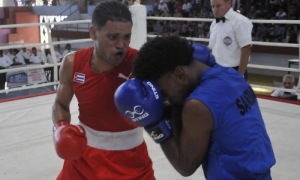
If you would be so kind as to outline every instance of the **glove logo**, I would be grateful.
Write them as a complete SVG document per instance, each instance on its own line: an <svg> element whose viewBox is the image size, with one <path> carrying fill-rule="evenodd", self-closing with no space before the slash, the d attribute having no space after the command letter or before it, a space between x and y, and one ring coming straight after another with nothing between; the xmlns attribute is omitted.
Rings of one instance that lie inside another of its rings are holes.
<svg viewBox="0 0 300 180"><path fill-rule="evenodd" d="M158 93L156 89L152 83L148 81L147 83L151 88L153 92L156 99L159 99L159 97Z"/></svg>
<svg viewBox="0 0 300 180"><path fill-rule="evenodd" d="M134 107L132 112L128 110L126 112L125 110L125 115L133 121L136 122L141 120L149 116L149 113L145 112L144 108L141 107L143 106L138 105L134 106ZM136 116L137 114L137 118Z"/></svg>
<svg viewBox="0 0 300 180"><path fill-rule="evenodd" d="M161 130L157 129L152 131L151 130L150 136L154 139L152 140L156 140L155 141L160 139L164 137L164 135Z"/></svg>

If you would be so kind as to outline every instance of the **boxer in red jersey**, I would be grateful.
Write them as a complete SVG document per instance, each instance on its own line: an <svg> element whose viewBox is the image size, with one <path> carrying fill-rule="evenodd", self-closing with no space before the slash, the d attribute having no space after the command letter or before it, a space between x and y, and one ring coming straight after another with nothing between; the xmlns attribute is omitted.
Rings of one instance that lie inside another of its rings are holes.
<svg viewBox="0 0 300 180"><path fill-rule="evenodd" d="M131 14L127 7L116 1L102 3L95 8L92 18L92 25L90 28L90 36L94 41L94 47L83 49L72 53L66 56L60 69L60 84L57 90L57 95L53 107L52 118L54 125L54 144L58 156L65 160L63 168L57 178L59 180L155 180L151 159L148 154L147 148L143 138L143 129L137 126L122 116L116 108L114 102L114 92L121 83L125 82L132 72L132 63L138 51L129 47L131 35L132 23ZM77 125L70 124L71 116L69 106L74 94L78 100L79 112L79 119L80 123Z"/></svg>

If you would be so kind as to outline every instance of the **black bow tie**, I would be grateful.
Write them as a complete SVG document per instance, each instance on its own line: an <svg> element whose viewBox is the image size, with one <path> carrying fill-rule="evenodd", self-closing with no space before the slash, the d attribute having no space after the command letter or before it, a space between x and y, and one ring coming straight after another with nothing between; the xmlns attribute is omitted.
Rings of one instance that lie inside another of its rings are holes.
<svg viewBox="0 0 300 180"><path fill-rule="evenodd" d="M222 20L223 24L225 21L225 17L221 17L223 18L216 18L216 23L217 23Z"/></svg>

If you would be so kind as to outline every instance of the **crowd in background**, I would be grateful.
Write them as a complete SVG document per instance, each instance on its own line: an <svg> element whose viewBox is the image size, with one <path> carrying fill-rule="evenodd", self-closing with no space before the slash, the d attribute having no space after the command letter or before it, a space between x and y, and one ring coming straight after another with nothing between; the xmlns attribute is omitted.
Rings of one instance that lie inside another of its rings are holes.
<svg viewBox="0 0 300 180"><path fill-rule="evenodd" d="M260 1L252 1L238 1L233 8L236 12L237 11L250 19L288 20L299 20L300 0L291 0L290 1L280 0L270 1L267 3ZM170 17L203 18L215 18L210 7L204 5L203 0L171 0L167 2L163 0L159 0L154 5L153 11L149 11L147 16ZM166 36L173 35L178 35L188 37L209 38L209 32L210 22L174 21L160 20L162 21L151 20L147 20L147 28L148 34L157 34ZM299 35L299 24L280 24L258 23L253 23L254 27L252 33L253 41L277 42L298 43Z"/></svg>
<svg viewBox="0 0 300 180"><path fill-rule="evenodd" d="M0 50L0 70L3 69L13 68L20 67L33 64L52 64L54 63L53 56L51 53L50 49L45 49L45 52L39 51L36 47L32 47L30 51L28 49L24 47L25 48L19 49ZM64 56L71 52L72 52L70 44L66 44L64 51L61 53L60 51L56 50L55 49L55 54L57 61L57 62L61 62ZM53 82L54 80L53 67L48 67L44 69L46 73L46 77L48 81ZM0 90L5 88L6 77L6 73L0 73Z"/></svg>

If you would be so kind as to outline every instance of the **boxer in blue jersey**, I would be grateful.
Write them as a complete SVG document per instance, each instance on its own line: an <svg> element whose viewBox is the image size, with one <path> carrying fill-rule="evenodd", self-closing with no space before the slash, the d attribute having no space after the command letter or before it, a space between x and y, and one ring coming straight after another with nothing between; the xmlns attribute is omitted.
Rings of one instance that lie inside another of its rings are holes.
<svg viewBox="0 0 300 180"><path fill-rule="evenodd" d="M127 82L131 86L126 86L117 91L118 97L116 103L118 107L127 106L129 101L123 102L120 97L131 96L130 101L141 106L124 107L127 109L134 109L135 115L150 112L133 120L144 127L161 147L166 156L175 169L183 176L190 176L202 165L206 179L211 180L271 180L271 168L275 163L275 158L270 139L265 127L255 94L250 86L238 72L231 68L222 67L215 62L207 47L203 45L193 45L183 38L173 37L158 37L148 42L141 48L137 58L134 63L134 74L136 78ZM183 107L168 116L168 121L150 118L156 111L159 116L165 117L158 102L160 92L164 99L169 101L172 107ZM152 91L155 95L150 102L142 103ZM170 127L160 125L161 121L170 123ZM130 87L133 93L124 93ZM144 95L139 99L136 94Z"/></svg>

